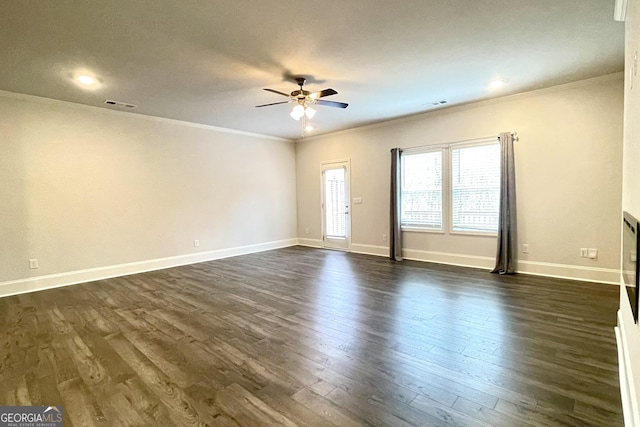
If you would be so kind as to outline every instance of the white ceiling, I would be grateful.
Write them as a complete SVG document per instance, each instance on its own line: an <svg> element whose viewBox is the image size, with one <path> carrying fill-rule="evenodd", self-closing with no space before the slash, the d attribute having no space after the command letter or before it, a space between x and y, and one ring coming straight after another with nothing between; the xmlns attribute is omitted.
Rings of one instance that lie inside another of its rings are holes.
<svg viewBox="0 0 640 427"><path fill-rule="evenodd" d="M261 89L269 88L288 93L298 88L289 76L306 75L311 92L331 87L340 93L325 99L350 103L346 110L319 106L312 122L320 134L432 110L431 103L447 99L449 106L580 80L623 70L624 26L612 20L614 0L194 0L7 0L0 2L0 89L108 108L103 100L111 99L139 105L134 112L293 139L301 137L301 125L290 117L291 104L259 108L253 106L287 99ZM95 75L101 83L92 89L82 88L73 81L78 73ZM488 90L487 85L498 77L508 82L499 90Z"/></svg>

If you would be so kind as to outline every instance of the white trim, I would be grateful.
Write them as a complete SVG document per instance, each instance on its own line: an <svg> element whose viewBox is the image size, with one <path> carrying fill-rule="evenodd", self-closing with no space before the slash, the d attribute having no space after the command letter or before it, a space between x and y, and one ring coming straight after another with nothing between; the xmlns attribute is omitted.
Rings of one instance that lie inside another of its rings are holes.
<svg viewBox="0 0 640 427"><path fill-rule="evenodd" d="M500 140L498 135L494 136L490 136L479 138L469 139L450 142L435 144L437 145L428 145L416 146L405 148L400 148L402 154L414 155L449 149L461 149L466 148L486 145L499 144Z"/></svg>
<svg viewBox="0 0 640 427"><path fill-rule="evenodd" d="M601 268L531 261L517 261L517 273L536 276L548 277L580 281L620 285L620 272L616 269ZM495 266L495 258L483 256L411 249L404 248L402 254L404 259L418 261L490 270ZM378 256L388 256L388 246L382 246L352 243L352 252L362 254ZM298 245L316 248L322 248L322 240L298 238Z"/></svg>
<svg viewBox="0 0 640 427"><path fill-rule="evenodd" d="M402 150L400 156L400 193L399 198L402 199L402 194L405 186L408 158L415 156L419 156L429 154L439 154L441 166L440 172L442 176L440 189L441 195L441 223L437 229L435 224L425 224L422 227L419 223L411 222L403 222L403 216L402 207L400 210L400 230L404 231L403 225L412 228L421 228L436 232L445 232L448 228L448 219L447 202L449 195L450 188L447 178L449 167L449 154L446 144L433 149L428 146L413 147L409 149ZM436 161L438 156L429 156L434 157Z"/></svg>
<svg viewBox="0 0 640 427"><path fill-rule="evenodd" d="M365 244L360 244L352 243L351 250L350 252L360 254L385 257L389 255L389 248L386 246L371 245ZM318 239L298 238L298 245L301 246L315 248L324 249L322 245L322 240Z"/></svg>
<svg viewBox="0 0 640 427"><path fill-rule="evenodd" d="M48 275L10 281L0 282L0 297L8 296L88 282L98 280L180 266L259 252L269 250L298 245L298 238L282 240L204 252L135 262Z"/></svg>
<svg viewBox="0 0 640 427"><path fill-rule="evenodd" d="M431 251L426 251L411 249L402 249L402 255L404 259L427 262L466 267L482 268L487 270L493 268L496 259L489 257L479 256Z"/></svg>
<svg viewBox="0 0 640 427"><path fill-rule="evenodd" d="M482 237L497 238L498 236L497 230L496 232L469 231L454 231L452 230L447 234L452 235L471 236Z"/></svg>
<svg viewBox="0 0 640 427"><path fill-rule="evenodd" d="M51 105L63 105L71 108L89 110L98 113L135 118L151 121L171 124L210 130L224 133L240 135L276 141L291 142L296 140L290 139L226 128L199 123L148 115L135 112L114 110L109 108L83 104L31 95L0 90L0 97L10 98L35 102Z"/></svg>
<svg viewBox="0 0 640 427"><path fill-rule="evenodd" d="M299 246L302 246L316 248L322 248L322 240L320 239L299 238L298 238L297 241Z"/></svg>
<svg viewBox="0 0 640 427"><path fill-rule="evenodd" d="M499 136L487 137L455 141L435 146L419 146L401 150L401 179L404 189L405 171L405 158L409 158L413 156L435 153L440 153L442 182L441 185L441 213L442 219L439 229L429 225L422 226L418 223L405 222L401 224L401 231L417 231L421 229L425 231L442 232L449 235L461 235L491 237L495 238L498 235L497 230L483 231L478 231L459 229L454 229L453 185L454 187L453 166L454 159L453 152L473 148L491 146L500 147ZM497 171L499 172L500 166L498 157Z"/></svg>
<svg viewBox="0 0 640 427"><path fill-rule="evenodd" d="M539 276L566 279L580 281L602 283L619 285L619 270L615 269L600 268L530 261L517 261L517 273ZM495 258L491 257L431 251L426 251L411 249L403 249L402 253L404 259L467 267L478 268L490 270L495 266Z"/></svg>
<svg viewBox="0 0 640 427"><path fill-rule="evenodd" d="M517 272L519 273L558 278L581 281L602 283L619 285L619 281L620 273L619 269L600 268L583 266L561 264L531 261L517 261Z"/></svg>
<svg viewBox="0 0 640 427"><path fill-rule="evenodd" d="M626 20L627 10L627 0L615 0L614 11L614 20L618 22L623 22Z"/></svg>
<svg viewBox="0 0 640 427"><path fill-rule="evenodd" d="M352 248L351 252L361 254L377 256L389 256L389 248L385 246L370 245L364 244L352 244Z"/></svg>
<svg viewBox="0 0 640 427"><path fill-rule="evenodd" d="M619 369L619 373L622 403L625 426L640 426L640 414L639 403L636 398L637 394L633 371L633 361L631 357L628 339L628 332L625 328L628 323L624 321L625 317L621 307L617 312L618 325L616 328L616 338L618 350ZM629 321L632 329L637 329L633 319L631 311L629 309ZM625 291L625 295L621 295L625 301L628 299ZM631 331L632 334L636 332Z"/></svg>
<svg viewBox="0 0 640 427"><path fill-rule="evenodd" d="M450 150L457 149L463 149L467 148L478 147L488 145L500 145L500 140L499 135L492 137L488 137L466 140L448 143L446 147Z"/></svg>
<svg viewBox="0 0 640 427"><path fill-rule="evenodd" d="M446 232L442 229L436 229L424 227L419 227L414 225L412 226L407 226L401 225L401 231L404 232L430 233L435 234L446 234Z"/></svg>
<svg viewBox="0 0 640 427"><path fill-rule="evenodd" d="M328 137L334 137L367 130L372 130L405 123L422 120L426 117L442 115L448 115L454 112L474 109L489 105L502 103L520 99L525 99L551 93L555 93L567 90L571 90L582 87L611 81L624 79L624 71L621 71L596 77L525 92L522 92L484 100L458 104L444 108L440 108L433 110L425 111L410 115L361 125L356 127L319 134L310 137L308 136L303 139L299 138L295 140L296 143L307 141L313 141ZM501 129L496 129L497 133Z"/></svg>
<svg viewBox="0 0 640 427"><path fill-rule="evenodd" d="M447 148L449 144L436 144L432 145L427 145L415 146L404 148L400 148L401 155L416 155L429 153L433 152L437 152Z"/></svg>
<svg viewBox="0 0 640 427"><path fill-rule="evenodd" d="M349 163L350 165L350 158L344 158L340 159L337 159L325 161L321 161L321 170L332 169L336 167L332 165L341 165L345 163Z"/></svg>
<svg viewBox="0 0 640 427"><path fill-rule="evenodd" d="M498 155L497 160L497 168L498 176L500 179L502 165L501 164L500 141L498 136L494 138L486 138L459 142L449 144L447 151L447 167L446 171L447 185L447 190L446 194L447 206L446 218L447 222L447 232L451 235L459 234L462 235L472 235L493 237L497 238L498 234L499 224L496 224L496 230L483 232L475 231L455 230L454 217L454 206L453 202L454 190L453 192L454 184L454 159L453 152L477 147L493 146L497 146ZM499 204L497 212L499 219L500 213ZM498 194L501 195L501 188L498 188Z"/></svg>
<svg viewBox="0 0 640 427"><path fill-rule="evenodd" d="M626 344L622 319L620 309L617 313L618 322L618 326L614 328L617 346L619 366L619 377L621 397L624 420L625 427L631 427L635 426L634 419L638 416L633 413L633 406L631 403L633 400L631 392L633 388L633 377L631 374L630 366L628 366L629 356L628 349Z"/></svg>
<svg viewBox="0 0 640 427"><path fill-rule="evenodd" d="M321 209L321 229L323 236L322 243L322 247L329 249L340 250L348 252L351 251L351 224L352 212L351 189L351 158L344 158L346 159L323 161L321 163L321 172L320 176L321 182L321 199L320 203ZM334 169L345 169L345 200L346 204L345 237L344 239L329 237L326 232L325 215L325 199L326 195L325 180L325 172ZM344 245L337 242L344 240Z"/></svg>

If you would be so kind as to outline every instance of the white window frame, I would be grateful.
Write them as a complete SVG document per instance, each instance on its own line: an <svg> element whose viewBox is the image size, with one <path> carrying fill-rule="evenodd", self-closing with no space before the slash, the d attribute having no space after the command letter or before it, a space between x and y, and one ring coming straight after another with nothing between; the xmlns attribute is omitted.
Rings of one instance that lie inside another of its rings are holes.
<svg viewBox="0 0 640 427"><path fill-rule="evenodd" d="M426 233L479 236L497 237L498 232L469 231L465 230L453 231L453 203L452 190L453 184L452 169L452 149L468 148L487 145L499 144L499 140L497 137L487 138L455 142L447 144L416 147L402 150L401 157L401 162L403 155L421 154L427 152L442 151L442 174L443 178L442 189L442 229L436 229L414 225L401 225L401 231Z"/></svg>
<svg viewBox="0 0 640 427"><path fill-rule="evenodd" d="M427 226L423 226L414 223L410 224L401 224L401 230L406 231L428 232L429 233L444 234L447 227L445 215L446 209L446 194L448 191L448 180L445 174L445 165L448 159L444 145L436 145L432 146L427 146L403 149L401 153L401 163L403 155L416 155L437 152L441 152L442 176L442 198L441 202L442 210L442 224L441 228L432 228ZM401 179L404 179L404 174L401 174Z"/></svg>

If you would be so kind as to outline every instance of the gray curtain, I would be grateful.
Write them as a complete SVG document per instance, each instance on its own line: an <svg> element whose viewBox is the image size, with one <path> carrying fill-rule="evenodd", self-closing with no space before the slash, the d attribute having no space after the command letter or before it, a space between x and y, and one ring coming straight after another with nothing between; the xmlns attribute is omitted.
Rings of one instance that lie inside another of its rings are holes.
<svg viewBox="0 0 640 427"><path fill-rule="evenodd" d="M390 250L390 259L397 261L402 261L402 251L400 213L401 204L400 199L401 192L400 165L400 158L401 150L397 148L391 149L391 175L390 198L390 230L389 234Z"/></svg>
<svg viewBox="0 0 640 427"><path fill-rule="evenodd" d="M516 261L517 247L517 238L515 176L514 159L514 136L509 132L500 134L501 158L501 171L500 196L499 219L497 249L496 263L492 273L507 274L514 274Z"/></svg>

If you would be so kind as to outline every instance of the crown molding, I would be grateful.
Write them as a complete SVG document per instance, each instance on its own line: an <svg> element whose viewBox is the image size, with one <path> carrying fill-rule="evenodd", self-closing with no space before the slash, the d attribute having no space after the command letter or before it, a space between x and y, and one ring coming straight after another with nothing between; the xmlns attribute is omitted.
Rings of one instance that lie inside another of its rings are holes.
<svg viewBox="0 0 640 427"><path fill-rule="evenodd" d="M0 97L34 102L47 105L55 105L109 115L132 118L156 122L202 129L223 133L246 136L250 137L283 142L291 142L295 140L267 135L214 126L210 125L167 118L125 111L112 110L107 108L66 101L26 94L0 90Z"/></svg>

